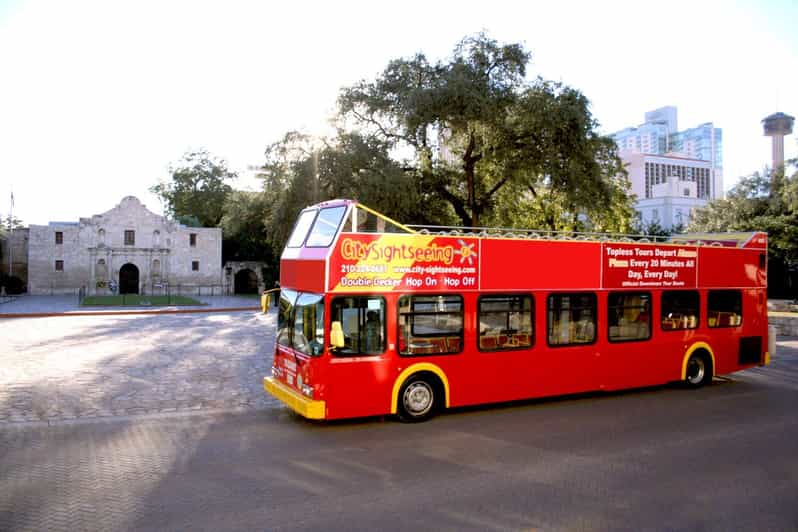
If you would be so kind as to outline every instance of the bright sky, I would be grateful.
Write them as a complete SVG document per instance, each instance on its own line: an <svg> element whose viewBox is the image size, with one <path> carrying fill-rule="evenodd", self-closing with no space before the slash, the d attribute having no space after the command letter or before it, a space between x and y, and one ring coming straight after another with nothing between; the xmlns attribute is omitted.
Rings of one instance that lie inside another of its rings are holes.
<svg viewBox="0 0 798 532"><path fill-rule="evenodd" d="M125 195L137 195L153 212L163 212L158 201L148 190L186 150L204 147L237 170L262 163L264 148L292 129L324 134L340 87L374 77L393 59L423 52L432 60L446 58L460 38L484 30L501 42L523 42L533 55L529 76L560 80L581 90L592 102L592 111L605 133L642 123L644 112L666 105L678 106L680 130L710 121L723 129L723 164L727 190L739 178L770 164L770 141L762 135L761 119L778 110L798 117L798 36L795 32L798 4L794 0L721 2L583 2L428 1L242 2L69 0L53 2L0 0L0 214L8 211L11 189L15 198L14 214L28 224L76 220L112 209ZM798 157L798 130L784 140L786 157ZM240 179L237 188L254 187L254 182Z"/></svg>

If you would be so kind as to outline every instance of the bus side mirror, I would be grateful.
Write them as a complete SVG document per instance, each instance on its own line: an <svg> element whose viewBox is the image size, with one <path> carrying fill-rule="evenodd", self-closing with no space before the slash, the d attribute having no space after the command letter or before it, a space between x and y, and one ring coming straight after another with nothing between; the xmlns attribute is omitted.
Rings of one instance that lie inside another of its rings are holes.
<svg viewBox="0 0 798 532"><path fill-rule="evenodd" d="M331 346L334 348L341 348L345 346L344 334L343 334L341 322L339 321L333 321L331 324L330 338Z"/></svg>

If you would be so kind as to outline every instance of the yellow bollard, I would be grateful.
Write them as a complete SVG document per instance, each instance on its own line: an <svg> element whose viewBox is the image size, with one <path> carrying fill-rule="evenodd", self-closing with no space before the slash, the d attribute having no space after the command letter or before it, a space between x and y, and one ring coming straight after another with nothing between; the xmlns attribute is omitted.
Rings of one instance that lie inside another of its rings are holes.
<svg viewBox="0 0 798 532"><path fill-rule="evenodd" d="M269 306L270 302L270 294L266 293L264 293L261 297L261 302L262 312L267 314Z"/></svg>

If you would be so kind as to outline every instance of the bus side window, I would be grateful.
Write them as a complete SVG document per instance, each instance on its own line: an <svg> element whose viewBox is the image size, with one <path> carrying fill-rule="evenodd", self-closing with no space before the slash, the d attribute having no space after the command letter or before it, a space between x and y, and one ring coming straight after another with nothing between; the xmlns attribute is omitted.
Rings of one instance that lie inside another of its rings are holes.
<svg viewBox="0 0 798 532"><path fill-rule="evenodd" d="M710 290L708 295L707 312L708 327L735 327L741 325L742 319L742 293L738 290Z"/></svg>
<svg viewBox="0 0 798 532"><path fill-rule="evenodd" d="M335 298L332 302L332 311L331 321L337 321L342 324L345 346L332 352L339 356L382 353L385 349L385 300L379 296L351 296Z"/></svg>
<svg viewBox="0 0 798 532"><path fill-rule="evenodd" d="M533 338L533 311L534 307L532 295L490 295L480 297L478 305L479 310L478 321L479 327L478 348L483 351L492 351L532 347Z"/></svg>
<svg viewBox="0 0 798 532"><path fill-rule="evenodd" d="M596 339L597 298L595 293L584 293L551 294L548 298L547 315L547 343L552 346L558 346L593 343Z"/></svg>
<svg viewBox="0 0 798 532"><path fill-rule="evenodd" d="M612 342L646 340L651 337L651 297L649 293L616 292L608 295L608 339Z"/></svg>
<svg viewBox="0 0 798 532"><path fill-rule="evenodd" d="M699 305L700 301L699 292L692 290L674 290L663 292L661 298L661 328L666 331L692 329L698 327L699 317Z"/></svg>
<svg viewBox="0 0 798 532"><path fill-rule="evenodd" d="M399 340L400 354L405 355L444 354L458 353L462 350L463 322L463 301L460 295L406 295L399 298Z"/></svg>

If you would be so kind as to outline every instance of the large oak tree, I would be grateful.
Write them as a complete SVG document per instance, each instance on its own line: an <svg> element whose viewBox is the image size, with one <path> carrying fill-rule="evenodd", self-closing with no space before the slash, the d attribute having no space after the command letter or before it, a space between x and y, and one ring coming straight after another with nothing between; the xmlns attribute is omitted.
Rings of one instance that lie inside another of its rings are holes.
<svg viewBox="0 0 798 532"><path fill-rule="evenodd" d="M577 89L541 79L528 82L525 74L532 55L519 44L502 44L481 34L461 40L448 60L431 63L422 53L408 59L394 59L374 81L363 81L342 90L339 99L340 113L364 133L384 140L397 154L409 149L412 155L406 163L427 195L447 201L463 225L476 226L486 221L506 220L520 203L542 215L534 221L555 230L571 225L584 226L587 219L612 211L618 223L589 223L590 228L627 229L632 219L631 203L626 193L625 175L613 140L596 132L597 124L590 113L588 100Z"/></svg>

